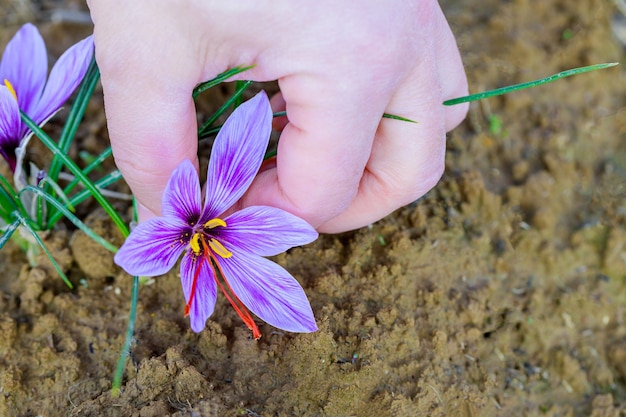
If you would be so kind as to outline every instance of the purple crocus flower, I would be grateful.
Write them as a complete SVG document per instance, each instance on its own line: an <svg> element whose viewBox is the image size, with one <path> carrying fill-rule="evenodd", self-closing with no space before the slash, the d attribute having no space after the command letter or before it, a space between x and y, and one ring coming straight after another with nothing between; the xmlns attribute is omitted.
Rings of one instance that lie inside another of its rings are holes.
<svg viewBox="0 0 626 417"><path fill-rule="evenodd" d="M208 318L214 312L218 286L247 326L252 330L254 339L262 336L249 311L275 327L292 332L311 332L317 329L310 305L302 288L285 269L262 257L276 255L292 247L309 243L317 238L317 232L303 220L287 212L273 207L259 206L248 207L224 217L224 212L240 199L251 183L259 169L268 143L271 130L272 113L265 93L260 93L252 99L239 106L224 124L214 143L209 164L204 203L197 173L190 160L184 161L173 172L166 187L162 202L163 215L140 224L135 228L115 256L115 262L131 275L152 276L164 274L173 267L180 255L184 253L180 268L181 281L186 301L185 315L189 315L191 327L196 333L202 331Z"/></svg>
<svg viewBox="0 0 626 417"><path fill-rule="evenodd" d="M93 55L93 38L90 36L69 48L58 60L48 76L48 58L45 43L36 27L27 22L7 44L0 62L0 129L0 153L10 165L11 170L15 171L17 162L16 149L21 145L29 130L20 120L19 110L23 111L39 125L45 123L62 105L77 87L85 75Z"/></svg>

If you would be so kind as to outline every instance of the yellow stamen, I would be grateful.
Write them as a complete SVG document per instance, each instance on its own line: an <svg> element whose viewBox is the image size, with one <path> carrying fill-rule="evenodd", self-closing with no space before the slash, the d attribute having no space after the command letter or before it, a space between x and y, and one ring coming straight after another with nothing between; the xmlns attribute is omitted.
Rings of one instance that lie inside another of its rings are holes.
<svg viewBox="0 0 626 417"><path fill-rule="evenodd" d="M219 218L215 218L210 220L204 224L204 228L208 228L211 229L219 226L224 227L228 226L227 225L225 221Z"/></svg>
<svg viewBox="0 0 626 417"><path fill-rule="evenodd" d="M200 255L201 251L199 239L200 239L200 235L199 233L195 233L192 237L189 243L191 248L196 256Z"/></svg>
<svg viewBox="0 0 626 417"><path fill-rule="evenodd" d="M228 251L218 240L214 239L210 239L208 243L209 247L218 255L223 258L229 258L232 256L232 252Z"/></svg>
<svg viewBox="0 0 626 417"><path fill-rule="evenodd" d="M5 85L8 89L15 99L17 102L17 96L14 88L12 84L6 79L4 79L4 83Z"/></svg>

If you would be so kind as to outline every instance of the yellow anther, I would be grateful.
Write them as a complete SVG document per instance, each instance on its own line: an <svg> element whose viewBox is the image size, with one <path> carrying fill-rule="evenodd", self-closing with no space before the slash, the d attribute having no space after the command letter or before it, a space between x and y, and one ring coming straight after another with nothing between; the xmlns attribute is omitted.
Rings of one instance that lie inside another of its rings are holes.
<svg viewBox="0 0 626 417"><path fill-rule="evenodd" d="M209 247L218 255L223 258L229 258L232 256L232 252L228 251L220 242L215 239L210 239L208 243Z"/></svg>
<svg viewBox="0 0 626 417"><path fill-rule="evenodd" d="M199 233L195 233L192 237L189 244L191 248L195 255L200 255L201 251L199 239L200 237Z"/></svg>
<svg viewBox="0 0 626 417"><path fill-rule="evenodd" d="M224 227L228 226L227 225L225 221L219 218L215 218L210 220L204 224L204 228L208 228L211 229L219 226Z"/></svg>
<svg viewBox="0 0 626 417"><path fill-rule="evenodd" d="M9 79L4 79L4 83L5 85L8 89L15 99L17 102L17 96L15 90L13 86L8 80Z"/></svg>

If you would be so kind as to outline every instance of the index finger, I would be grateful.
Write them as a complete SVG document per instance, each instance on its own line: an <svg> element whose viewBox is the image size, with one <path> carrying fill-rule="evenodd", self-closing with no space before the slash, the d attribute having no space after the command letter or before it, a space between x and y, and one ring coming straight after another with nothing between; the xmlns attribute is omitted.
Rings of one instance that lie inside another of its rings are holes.
<svg viewBox="0 0 626 417"><path fill-rule="evenodd" d="M145 209L140 214L140 221L160 213L162 194L171 172L185 158L197 163L197 140L195 110L191 94L195 82L198 65L192 63L178 43L168 40L164 34L169 32L163 28L156 30L140 11L128 4L123 15L114 17L106 10L92 10L99 7L109 7L98 2L92 2L91 6L95 24L96 57L101 73L108 127L113 154L117 165L138 201Z"/></svg>

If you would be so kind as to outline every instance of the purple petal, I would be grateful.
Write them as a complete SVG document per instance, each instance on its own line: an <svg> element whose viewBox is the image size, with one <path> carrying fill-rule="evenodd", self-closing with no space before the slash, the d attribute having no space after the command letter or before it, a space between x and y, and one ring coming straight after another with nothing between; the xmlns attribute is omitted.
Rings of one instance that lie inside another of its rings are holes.
<svg viewBox="0 0 626 417"><path fill-rule="evenodd" d="M155 276L164 274L172 268L188 243L188 237L186 241L183 235L192 231L187 227L180 220L160 217L151 219L144 223L139 224L131 233L117 253L114 258L115 263L131 275L144 276Z"/></svg>
<svg viewBox="0 0 626 417"><path fill-rule="evenodd" d="M307 244L317 239L318 235L314 228L303 220L285 211L276 208L263 206L254 206L235 212L226 219L227 227L220 230L220 240L229 243L228 247L234 252L245 251L255 255L264 256L274 256L296 246Z"/></svg>
<svg viewBox="0 0 626 417"><path fill-rule="evenodd" d="M19 146L21 139L20 133L21 127L21 122L19 110L17 102L7 87L0 85L0 153L9 164L12 171L15 171L16 158L15 149Z"/></svg>
<svg viewBox="0 0 626 417"><path fill-rule="evenodd" d="M264 258L242 253L237 253L230 258L218 260L234 293L247 308L260 318L275 327L292 332L314 332L317 328L311 307L301 286L284 268Z"/></svg>
<svg viewBox="0 0 626 417"><path fill-rule="evenodd" d="M189 160L185 160L172 172L164 193L162 201L162 208L163 216L167 216L175 217L182 220L187 224L198 221L201 213L201 200L202 196L199 181L198 174L193 165Z"/></svg>
<svg viewBox="0 0 626 417"><path fill-rule="evenodd" d="M31 117L35 122L39 124L48 118L58 110L74 91L78 86L84 77L90 64L93 54L93 36L89 36L71 47L58 59L52 69L44 90L38 103Z"/></svg>
<svg viewBox="0 0 626 417"><path fill-rule="evenodd" d="M4 84L6 78L13 86L17 94L20 109L30 115L36 106L45 84L48 70L48 59L44 41L36 27L27 22L6 45L0 64L0 84Z"/></svg>
<svg viewBox="0 0 626 417"><path fill-rule="evenodd" d="M242 104L231 114L218 134L214 143L209 164L206 188L205 216L207 220L218 216L231 206L244 194L260 168L268 143L271 131L272 113L266 93L261 92L253 98Z"/></svg>
<svg viewBox="0 0 626 417"><path fill-rule="evenodd" d="M208 260L198 257L193 257L191 250L182 258L180 269L181 281L186 303L188 302L197 268L200 267L199 274L197 280L194 298L189 313L191 329L195 332L200 332L204 329L207 319L213 314L217 296L217 289L213 273L209 265L207 264Z"/></svg>

